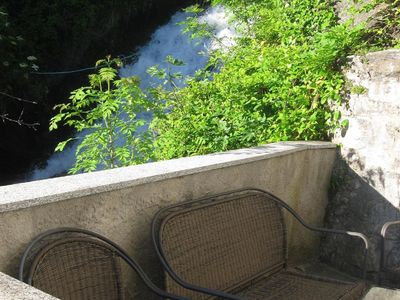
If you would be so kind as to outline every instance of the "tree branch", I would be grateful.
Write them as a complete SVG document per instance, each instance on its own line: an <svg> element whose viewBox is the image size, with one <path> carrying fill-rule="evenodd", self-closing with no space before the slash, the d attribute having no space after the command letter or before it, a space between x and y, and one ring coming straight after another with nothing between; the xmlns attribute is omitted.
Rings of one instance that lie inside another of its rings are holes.
<svg viewBox="0 0 400 300"><path fill-rule="evenodd" d="M15 123L21 126L25 126L32 129L36 131L37 129L36 127L40 125L40 123L30 123L26 122L22 119L24 111L25 110L22 110L17 120L8 116L8 114L0 114L0 117L4 123L7 121Z"/></svg>
<svg viewBox="0 0 400 300"><path fill-rule="evenodd" d="M14 96L0 91L0 95L2 95L12 99L15 100L26 103L37 104L37 103L38 102L34 101L23 99L19 97Z"/></svg>

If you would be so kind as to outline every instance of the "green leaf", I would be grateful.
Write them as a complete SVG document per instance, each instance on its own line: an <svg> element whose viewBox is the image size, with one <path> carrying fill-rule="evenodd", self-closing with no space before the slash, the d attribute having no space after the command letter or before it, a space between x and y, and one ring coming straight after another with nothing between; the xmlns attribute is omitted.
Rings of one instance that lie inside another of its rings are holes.
<svg viewBox="0 0 400 300"><path fill-rule="evenodd" d="M59 151L63 151L65 147L70 141L74 140L74 138L70 138L62 142L58 143L58 144L55 149L55 152Z"/></svg>
<svg viewBox="0 0 400 300"><path fill-rule="evenodd" d="M181 60L177 59L170 55L169 55L165 58L165 62L166 62L172 65L177 66L183 66L186 64Z"/></svg>

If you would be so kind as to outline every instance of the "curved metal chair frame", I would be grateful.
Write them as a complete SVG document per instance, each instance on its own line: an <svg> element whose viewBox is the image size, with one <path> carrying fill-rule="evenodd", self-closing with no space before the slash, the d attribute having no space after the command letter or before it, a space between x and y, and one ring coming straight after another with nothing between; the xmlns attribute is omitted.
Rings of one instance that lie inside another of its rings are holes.
<svg viewBox="0 0 400 300"><path fill-rule="evenodd" d="M49 230L40 234L33 239L28 245L24 252L20 262L19 269L19 280L23 281L32 286L32 271L29 270L28 277L24 279L26 270L25 267L28 257L32 249L39 243L45 239L51 236L64 233L74 233L81 234L100 241L108 248L112 250L115 254L128 264L138 275L145 284L151 291L157 295L166 299L181 300L190 300L184 297L174 295L164 291L159 288L149 279L147 275L136 261L131 258L121 247L112 241L103 236L99 234L85 229L73 228L66 227L64 228L58 228Z"/></svg>
<svg viewBox="0 0 400 300"><path fill-rule="evenodd" d="M380 237L380 261L378 273L378 283L382 285L382 273L387 270L385 264L386 266L386 259L385 254L386 248L387 232L389 228L395 225L400 225L400 220L398 221L394 221L386 222L382 227Z"/></svg>
<svg viewBox="0 0 400 300"><path fill-rule="evenodd" d="M164 251L159 238L159 230L160 224L163 220L163 216L179 208L189 208L202 202L206 203L212 201L213 198L239 192L253 191L263 193L268 196L269 200L273 200L277 204L288 212L303 226L311 231L328 234L335 234L344 235L361 240L364 245L364 254L362 269L362 277L365 281L366 273L366 263L369 247L369 242L367 238L364 234L357 232L332 229L322 228L317 227L307 224L300 215L285 202L269 192L255 188L246 188L219 194L189 201L165 207L158 211L154 217L152 223L152 238L155 249L163 267L173 280L181 286L189 290L225 299L236 300L244 300L243 298L224 292L198 286L190 283L184 280L177 275L174 270L168 262L165 256Z"/></svg>

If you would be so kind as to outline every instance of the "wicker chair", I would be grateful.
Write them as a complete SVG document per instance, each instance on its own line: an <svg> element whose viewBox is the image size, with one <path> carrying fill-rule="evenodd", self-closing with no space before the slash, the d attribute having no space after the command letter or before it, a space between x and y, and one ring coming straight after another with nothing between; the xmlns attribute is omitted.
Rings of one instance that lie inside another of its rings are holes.
<svg viewBox="0 0 400 300"><path fill-rule="evenodd" d="M166 280L166 287L169 292L181 294L195 300L212 299L231 299L235 300L252 299L297 299L301 300L340 299L361 299L367 290L363 281L355 282L322 277L287 268L287 246L285 224L283 214L283 208L292 215L304 226L313 231L331 234L342 234L358 238L365 246L364 263L368 249L368 242L365 236L360 233L318 228L307 225L296 212L280 199L265 191L254 189L247 189L195 200L167 207L159 211L153 220L152 229L153 241L158 255L167 273ZM365 277L365 262L363 273Z"/></svg>
<svg viewBox="0 0 400 300"><path fill-rule="evenodd" d="M123 261L137 273L150 290L164 299L188 300L186 298L172 295L160 289L153 284L138 264L126 254L123 249L108 239L96 233L86 230L75 228L59 228L44 232L31 241L27 247L22 257L19 268L19 279L45 292L61 299L86 299L102 300L125 299L126 295L122 284L121 261Z"/></svg>

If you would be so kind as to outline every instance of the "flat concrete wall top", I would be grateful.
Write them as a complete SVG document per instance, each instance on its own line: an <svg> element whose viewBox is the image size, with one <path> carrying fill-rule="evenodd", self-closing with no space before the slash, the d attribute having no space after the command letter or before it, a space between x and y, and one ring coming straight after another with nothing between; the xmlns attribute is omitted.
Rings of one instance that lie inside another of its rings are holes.
<svg viewBox="0 0 400 300"><path fill-rule="evenodd" d="M32 238L46 230L58 227L77 227L92 230L109 238L121 246L140 263L153 281L161 287L163 284L163 274L153 249L150 237L150 228L152 217L161 207L191 199L248 187L263 189L273 193L289 204L309 223L316 226L322 225L327 203L327 191L336 154L335 144L320 142L287 142L267 145L253 148L153 163L123 168L64 177L0 187L0 271L15 277L19 260L24 249ZM292 263L318 254L319 238L305 230L295 220L287 219L289 258ZM127 272L125 280L130 299L156 299L131 272Z"/></svg>
<svg viewBox="0 0 400 300"><path fill-rule="evenodd" d="M54 300L58 299L28 285L5 274L0 272L0 299L3 300L35 300L39 299L44 300Z"/></svg>
<svg viewBox="0 0 400 300"><path fill-rule="evenodd" d="M309 149L331 149L337 147L333 144L326 142L286 142L282 143L276 143L249 149L244 149L201 156L197 156L145 164L128 167L75 175L5 186L0 186L0 212L2 212L40 205L83 196L131 187L138 185L201 172L267 159Z"/></svg>

